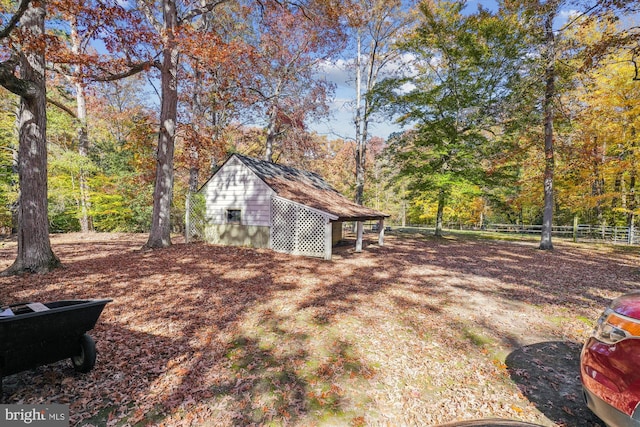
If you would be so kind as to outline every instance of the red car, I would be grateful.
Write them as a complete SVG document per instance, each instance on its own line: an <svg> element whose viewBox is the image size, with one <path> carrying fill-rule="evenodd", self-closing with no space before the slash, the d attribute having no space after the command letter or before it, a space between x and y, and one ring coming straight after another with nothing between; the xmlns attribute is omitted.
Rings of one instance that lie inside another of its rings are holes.
<svg viewBox="0 0 640 427"><path fill-rule="evenodd" d="M581 355L581 379L587 406L610 427L634 426L640 427L640 290L616 298L602 315L591 338L584 345Z"/></svg>

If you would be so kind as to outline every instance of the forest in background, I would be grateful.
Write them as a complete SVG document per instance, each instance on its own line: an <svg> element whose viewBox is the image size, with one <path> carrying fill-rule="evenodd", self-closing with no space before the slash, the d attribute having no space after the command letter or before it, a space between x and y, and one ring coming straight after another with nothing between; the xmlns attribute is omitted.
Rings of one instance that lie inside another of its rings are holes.
<svg viewBox="0 0 640 427"><path fill-rule="evenodd" d="M434 224L438 219L472 227L489 222L542 223L545 180L552 166L554 224L572 224L575 217L587 224L632 225L639 210L636 195L639 155L638 114L640 91L637 70L637 7L623 2L504 1L490 9L468 10L464 1L425 1L415 4L377 0L323 1L314 6L291 2L173 2L181 16L176 36L180 52L177 82L177 112L171 230L182 232L187 193L198 189L229 154L236 152L318 172L346 196L391 214L391 223ZM160 120L159 92L162 74L157 65L159 50L149 16L158 15L161 2L76 2L50 0L46 27L47 89L48 214L51 231L149 231L151 227ZM21 98L0 87L0 228L5 234L17 228L16 206L19 196L17 165L19 133L15 122ZM319 70L338 61L344 64L358 90L353 95L355 139L320 135L311 130L311 124L327 117L335 87ZM367 126L384 121L399 122L408 130L392 134L386 141L373 136ZM16 46L30 42L18 34L2 38L2 60L9 61ZM20 1L0 1L0 24L7 24ZM552 120L553 151L545 150L545 120ZM546 21L554 26L550 37Z"/></svg>

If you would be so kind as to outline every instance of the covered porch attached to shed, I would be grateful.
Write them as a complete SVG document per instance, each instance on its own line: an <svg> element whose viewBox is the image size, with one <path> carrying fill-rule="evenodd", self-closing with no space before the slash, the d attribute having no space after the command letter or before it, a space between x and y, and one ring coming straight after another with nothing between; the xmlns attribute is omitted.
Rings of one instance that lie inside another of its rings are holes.
<svg viewBox="0 0 640 427"><path fill-rule="evenodd" d="M356 222L356 252L361 252L363 248L364 222L373 220L377 221L378 233L378 245L384 245L384 222L385 214L375 212L363 207L362 215L339 215L328 211L310 207L283 197L273 196L271 209L272 219L270 245L273 250L280 252L306 256L321 257L328 260L332 259L332 249L342 238L342 227L345 222Z"/></svg>
<svg viewBox="0 0 640 427"><path fill-rule="evenodd" d="M343 239L343 223L355 223L354 229L356 238L355 245L355 252L362 252L363 248L364 226L365 222L375 221L374 230L377 230L377 240L379 246L384 246L385 226L384 224L385 216L351 216L349 217L342 217L332 223L333 225L332 245L335 245Z"/></svg>
<svg viewBox="0 0 640 427"><path fill-rule="evenodd" d="M200 191L204 194L204 205L203 236L207 242L258 247L269 247L278 252L331 259L335 223L355 220L358 224L356 251L362 251L363 221L379 220L379 244L384 242L384 218L389 216L376 210L359 205L344 197L317 174L244 156L234 153L225 162L203 186Z"/></svg>

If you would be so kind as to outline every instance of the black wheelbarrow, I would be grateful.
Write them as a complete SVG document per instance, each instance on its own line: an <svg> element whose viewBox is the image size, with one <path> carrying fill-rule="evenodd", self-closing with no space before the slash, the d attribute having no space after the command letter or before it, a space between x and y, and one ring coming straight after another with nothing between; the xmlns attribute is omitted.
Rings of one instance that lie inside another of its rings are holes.
<svg viewBox="0 0 640 427"><path fill-rule="evenodd" d="M67 300L44 303L22 303L0 308L0 397L2 392L2 377L68 358L70 358L76 372L88 372L95 366L96 354L95 342L86 332L93 329L106 304L112 300Z"/></svg>

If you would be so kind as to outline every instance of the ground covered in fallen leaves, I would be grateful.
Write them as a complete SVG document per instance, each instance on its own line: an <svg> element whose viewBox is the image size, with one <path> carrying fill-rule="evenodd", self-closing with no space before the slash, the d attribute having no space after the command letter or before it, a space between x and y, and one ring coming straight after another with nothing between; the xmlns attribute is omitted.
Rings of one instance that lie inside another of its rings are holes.
<svg viewBox="0 0 640 427"><path fill-rule="evenodd" d="M501 241L451 235L443 239L415 236L387 236L384 248L370 242L362 253L355 253L350 245L336 248L333 261L290 256L262 250L182 243L179 237L169 249L141 251L147 236L126 234L53 235L52 247L65 266L49 274L0 278L0 303L70 299L111 298L91 335L99 348L96 367L89 374L76 374L67 360L4 378L3 403L61 403L70 405L71 425L120 426L164 425L169 426L294 425L431 425L458 420L492 417L522 420L549 426L600 426L583 404L578 377L578 359L581 346L608 300L639 285L638 250L554 242L554 252L538 251L536 241ZM0 270L9 266L15 257L15 241L0 241Z"/></svg>

